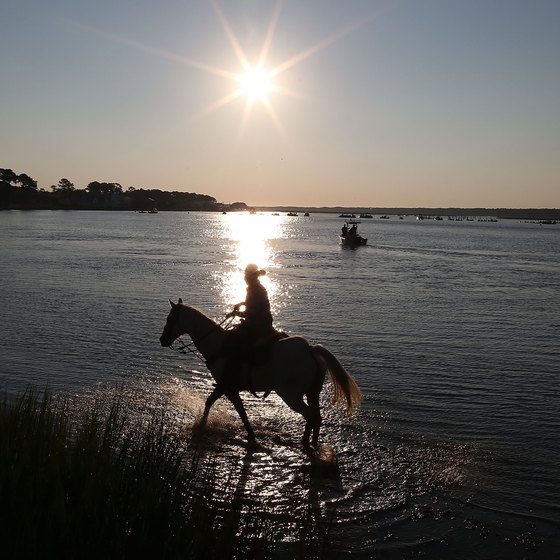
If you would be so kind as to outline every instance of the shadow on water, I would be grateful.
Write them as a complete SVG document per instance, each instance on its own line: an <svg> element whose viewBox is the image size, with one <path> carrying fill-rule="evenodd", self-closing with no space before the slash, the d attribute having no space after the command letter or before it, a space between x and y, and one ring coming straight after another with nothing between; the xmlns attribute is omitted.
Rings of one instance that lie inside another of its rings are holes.
<svg viewBox="0 0 560 560"><path fill-rule="evenodd" d="M325 442L314 453L307 453L299 444L304 422L272 394L266 401L248 396L243 398L260 444L248 448L244 429L233 408L223 399L217 402L204 429L196 429L211 382L203 375L192 375L188 382L177 379L150 379L126 389L126 399L139 418L154 408L163 408L171 426L187 444L187 457L196 457L200 464L209 466L221 484L211 487L200 484L199 491L240 534L231 534L233 543L244 533L264 542L273 542L278 556L297 557L304 549L308 557L337 558L371 558L381 554L383 558L549 558L552 548L560 544L558 523L477 504L467 490L480 484L480 449L473 443L443 443L387 431L381 418L343 417L327 404L328 394L323 403L324 421L321 440ZM251 528L257 515L261 521L258 536Z"/></svg>

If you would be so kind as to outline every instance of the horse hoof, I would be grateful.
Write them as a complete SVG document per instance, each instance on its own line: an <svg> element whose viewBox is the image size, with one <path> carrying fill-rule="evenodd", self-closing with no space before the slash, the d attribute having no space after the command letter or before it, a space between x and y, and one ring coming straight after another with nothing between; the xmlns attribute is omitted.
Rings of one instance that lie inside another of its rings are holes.
<svg viewBox="0 0 560 560"><path fill-rule="evenodd" d="M203 419L193 424L192 431L196 433L199 433L205 430L207 423L205 419Z"/></svg>

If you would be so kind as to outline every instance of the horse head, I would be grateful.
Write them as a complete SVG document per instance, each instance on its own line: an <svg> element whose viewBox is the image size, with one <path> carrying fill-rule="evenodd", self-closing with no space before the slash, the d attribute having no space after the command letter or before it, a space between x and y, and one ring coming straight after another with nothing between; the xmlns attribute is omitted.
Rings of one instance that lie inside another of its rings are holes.
<svg viewBox="0 0 560 560"><path fill-rule="evenodd" d="M186 331L181 331L179 316L179 312L183 305L182 299L180 297L177 304L169 299L171 310L167 318L160 340L161 345L165 347L170 347L175 340Z"/></svg>

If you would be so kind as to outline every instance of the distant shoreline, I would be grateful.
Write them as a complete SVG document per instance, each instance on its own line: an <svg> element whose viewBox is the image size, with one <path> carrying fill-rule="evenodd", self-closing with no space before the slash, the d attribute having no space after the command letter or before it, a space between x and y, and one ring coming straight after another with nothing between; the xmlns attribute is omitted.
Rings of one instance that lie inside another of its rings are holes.
<svg viewBox="0 0 560 560"><path fill-rule="evenodd" d="M254 206L253 210L278 212L343 213L350 213L359 216L359 214L404 215L447 216L479 217L484 216L506 219L535 220L560 220L560 209L552 208L467 208L451 207L447 208L437 207L330 207L277 206Z"/></svg>
<svg viewBox="0 0 560 560"><path fill-rule="evenodd" d="M196 211L219 212L253 211L317 213L401 215L418 215L437 217L445 216L462 217L487 217L507 219L534 220L560 220L560 208L499 208L477 207L468 208L458 207L418 207L312 206L290 205L274 206L250 205L241 201L230 203L219 202L211 195L180 191L167 191L130 187L126 190L118 183L92 181L83 189L77 189L72 182L65 178L60 179L57 185L51 185L51 191L39 189L35 180L25 173L18 174L11 169L0 168L0 210L112 210L146 212L154 213L161 211Z"/></svg>
<svg viewBox="0 0 560 560"><path fill-rule="evenodd" d="M366 208L360 207L317 207L295 206L251 206L231 208L226 205L221 205L218 209L214 208L160 208L157 212L225 212L232 213L253 211L286 213L291 212L301 213L348 214L355 214L358 218L360 214L381 215L397 215L402 216L411 215L415 216L422 215L428 217L438 216L469 217L491 217L501 219L534 220L560 220L560 209L550 208L444 208L431 207L403 208L375 207ZM52 211L117 211L140 212L129 208L110 208L104 207L92 208L75 207L57 208L26 206L5 208L0 207L0 211L16 210L21 211L47 210Z"/></svg>

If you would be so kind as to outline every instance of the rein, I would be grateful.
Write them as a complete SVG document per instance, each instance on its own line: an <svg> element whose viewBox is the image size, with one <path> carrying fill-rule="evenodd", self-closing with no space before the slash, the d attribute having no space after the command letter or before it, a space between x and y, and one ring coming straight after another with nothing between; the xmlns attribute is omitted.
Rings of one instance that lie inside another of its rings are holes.
<svg viewBox="0 0 560 560"><path fill-rule="evenodd" d="M186 355L190 354L193 355L201 361L206 364L214 359L215 356L206 361L196 346L196 344L206 339L216 330L220 327L225 324L224 329L228 330L233 322L234 318L228 314L220 323L213 327L205 334L196 340L192 339L191 342L185 343L180 336L170 345L170 349L182 354ZM179 343L179 346L175 347L174 343Z"/></svg>

